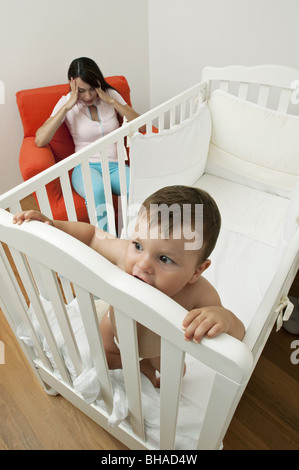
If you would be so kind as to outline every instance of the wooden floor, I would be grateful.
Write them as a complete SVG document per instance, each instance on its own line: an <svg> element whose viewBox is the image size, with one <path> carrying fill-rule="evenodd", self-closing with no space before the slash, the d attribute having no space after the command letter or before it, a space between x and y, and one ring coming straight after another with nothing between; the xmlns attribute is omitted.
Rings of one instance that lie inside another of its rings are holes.
<svg viewBox="0 0 299 470"><path fill-rule="evenodd" d="M0 365L0 449L46 450L72 449L85 450L90 449L125 450L125 447L62 397L50 397L43 390L37 381L3 315L0 309L0 338L5 346L5 363ZM299 450L299 365L292 364L290 357L292 352L291 345L292 341L299 340L299 335L292 335L282 329L277 333L273 331L264 350L237 409L224 440L224 450ZM298 274L289 294L299 297L299 276Z"/></svg>

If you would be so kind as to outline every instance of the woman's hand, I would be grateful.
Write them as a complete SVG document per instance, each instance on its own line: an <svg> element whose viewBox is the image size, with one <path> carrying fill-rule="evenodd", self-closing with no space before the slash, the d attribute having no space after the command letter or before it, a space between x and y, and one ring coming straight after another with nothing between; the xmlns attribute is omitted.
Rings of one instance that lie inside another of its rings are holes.
<svg viewBox="0 0 299 470"><path fill-rule="evenodd" d="M77 103L78 99L78 87L77 83L75 79L71 78L70 83L71 95L65 106L67 110L68 111L73 108L73 106Z"/></svg>
<svg viewBox="0 0 299 470"><path fill-rule="evenodd" d="M100 83L98 88L96 88L96 93L97 91L98 96L102 101L112 105L113 106L115 102L115 100L104 91L102 89Z"/></svg>
<svg viewBox="0 0 299 470"><path fill-rule="evenodd" d="M140 116L139 115L132 107L131 108L128 104L124 105L120 103L104 91L102 89L100 84L99 82L99 86L96 89L98 96L102 101L113 106L116 111L121 117L125 117L128 122Z"/></svg>

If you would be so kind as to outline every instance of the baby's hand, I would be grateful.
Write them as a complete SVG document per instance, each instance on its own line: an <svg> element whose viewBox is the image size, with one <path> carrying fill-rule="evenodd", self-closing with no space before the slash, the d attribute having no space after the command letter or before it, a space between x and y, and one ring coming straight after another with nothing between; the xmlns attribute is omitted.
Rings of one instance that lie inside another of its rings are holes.
<svg viewBox="0 0 299 470"><path fill-rule="evenodd" d="M198 344L204 336L212 338L222 333L228 333L230 328L230 322L229 320L231 312L223 307L218 307L215 306L211 307L207 307L191 310L184 319L182 324L182 328L185 332L185 341L190 341L192 340Z"/></svg>
<svg viewBox="0 0 299 470"><path fill-rule="evenodd" d="M41 213L37 211L33 210L28 210L30 211L24 211L16 213L13 217L12 223L20 225L24 222L28 222L32 220L39 221L49 225L53 225L53 223L51 220Z"/></svg>

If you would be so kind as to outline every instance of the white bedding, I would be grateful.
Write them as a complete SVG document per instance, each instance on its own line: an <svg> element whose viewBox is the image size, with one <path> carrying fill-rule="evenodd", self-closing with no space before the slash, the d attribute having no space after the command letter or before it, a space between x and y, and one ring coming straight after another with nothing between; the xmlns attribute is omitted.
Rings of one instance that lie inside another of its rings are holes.
<svg viewBox="0 0 299 470"><path fill-rule="evenodd" d="M211 256L212 264L204 273L205 277L215 286L220 295L223 305L232 310L243 322L247 329L271 281L285 246L282 239L286 218L290 203L289 199L226 180L210 174L204 174L194 185L203 189L210 193L219 207L222 219L221 231L215 248Z"/></svg>
<svg viewBox="0 0 299 470"><path fill-rule="evenodd" d="M203 415L213 382L214 373L190 357L186 357L187 372L183 380L182 391L177 428L176 449L193 449L196 445L196 437L199 433ZM89 348L76 298L66 306L66 307L84 365L84 371L77 377L62 336L51 302L41 297L42 304L59 348L72 378L74 387L77 393L81 395L88 404L95 403L106 413L104 402L101 398L100 385L97 379L95 370L90 359ZM142 373L141 380L145 429L147 439L154 447L159 447L159 433L160 411L159 403L160 393ZM111 381L114 392L114 400L113 411L108 420L110 426L130 426L127 403L122 370L110 371ZM56 376L62 379L42 333L32 307L30 307L28 314L33 323L44 350L52 365ZM26 345L33 347L29 332L21 322L17 332L19 338L24 341Z"/></svg>

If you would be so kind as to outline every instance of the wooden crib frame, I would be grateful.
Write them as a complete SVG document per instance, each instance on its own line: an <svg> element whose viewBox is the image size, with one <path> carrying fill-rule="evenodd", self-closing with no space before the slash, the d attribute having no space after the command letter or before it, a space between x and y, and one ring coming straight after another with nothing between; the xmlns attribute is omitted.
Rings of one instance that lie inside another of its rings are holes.
<svg viewBox="0 0 299 470"><path fill-rule="evenodd" d="M35 350L19 342L41 385L50 393L62 395L128 447L134 449L154 449L145 437L137 344L136 320L161 336L161 353L162 361L160 403L160 449L173 449L175 445L176 424L185 354L192 356L215 372L213 386L195 449L219 449L222 441L242 394L276 320L275 309L281 298L287 294L298 269L299 230L287 250L283 261L253 323L248 330L242 343L224 334L212 340L203 339L200 344L184 342L180 325L186 310L159 292L153 297L150 287L120 271L99 255L69 236L49 226L34 222L18 226L11 224L12 214L21 209L20 201L35 191L41 212L52 218L45 186L54 179L60 179L69 220L76 220L76 213L71 194L69 171L81 163L87 195L90 222L96 225L96 213L87 158L96 150L101 151L107 204L113 207L105 148L115 142L118 146L120 170L122 224L126 228L127 214L126 181L124 167L126 153L122 143L145 125L150 134L154 125L160 131L181 122L191 116L202 102L209 98L213 80L220 80L219 87L227 89L231 82L239 82L238 94L246 99L251 83L259 84L258 103L266 105L271 86L277 86L277 70L274 66L269 69L260 68L205 68L202 82L152 110L49 169L0 196L0 228L1 242L7 244L28 296L24 298L3 246L0 244L0 276L1 298L0 306L16 336L20 322L24 322L31 331ZM65 300L69 302L76 294L89 343L94 366L101 385L101 391L105 405L104 410L95 404L87 404L74 387L45 317L40 298L46 286L53 304L73 363L78 374L82 371L82 361L66 315ZM131 426L130 430L121 424L113 429L107 423L113 407L113 392L98 326L94 296L101 298L115 306ZM33 306L62 377L57 378L28 318L28 297ZM293 90L290 85L294 79L294 71L284 70L278 109L287 112ZM107 217L111 233L117 234L112 210ZM60 274L61 286L55 273Z"/></svg>

